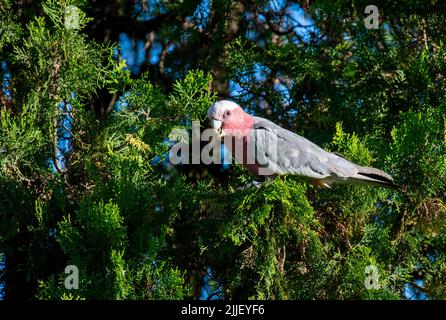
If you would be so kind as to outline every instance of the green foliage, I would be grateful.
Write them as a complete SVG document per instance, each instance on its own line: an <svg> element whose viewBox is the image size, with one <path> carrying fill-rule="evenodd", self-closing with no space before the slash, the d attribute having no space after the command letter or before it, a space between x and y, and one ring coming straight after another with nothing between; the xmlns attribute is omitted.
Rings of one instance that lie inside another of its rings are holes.
<svg viewBox="0 0 446 320"><path fill-rule="evenodd" d="M22 30L21 25L17 21L16 17L12 13L11 7L12 7L11 1L3 0L0 4L0 24L2 27L0 30L0 52L2 52L4 47L9 46L7 45L12 45L20 38Z"/></svg>
<svg viewBox="0 0 446 320"><path fill-rule="evenodd" d="M372 156L364 143L361 142L356 134L349 135L343 132L342 126L339 122L336 125L336 132L333 138L333 143L340 153L344 155L352 161L361 165L367 166L371 164Z"/></svg>
<svg viewBox="0 0 446 320"><path fill-rule="evenodd" d="M322 1L302 5L315 22L314 29L305 39L294 30L278 25L282 13L269 8L270 1L213 1L208 22L201 21L194 2L138 2L143 10L121 1L100 2L93 7L83 0L14 2L6 0L0 2L0 43L2 86L0 97L0 258L4 258L7 266L0 273L6 299L179 299L200 297L204 276L211 276L208 285L221 289L215 295L229 299L405 299L408 286L432 299L446 298L446 116L446 52L443 4L408 0L392 4L378 1L382 22L380 29L367 31L362 23L366 1ZM202 127L207 127L207 108L220 97L227 97L238 84L240 89L235 98L248 112L267 118L359 164L379 168L391 174L402 189L394 190L367 186L337 185L325 190L300 177L287 176L269 180L257 187L250 184L255 177L236 164L226 171L217 166L187 165L165 166L174 128L190 131L192 121L199 120ZM121 32L131 35L151 53L154 44L162 46L158 62L142 65L143 73L135 75L121 50L115 45ZM79 290L69 290L64 287L66 265L79 267ZM72 141L62 164L59 145L67 116L73 119L70 129L65 131ZM72 6L77 7L77 25L67 26ZM377 272L373 288L366 286L370 268ZM141 15L150 13L154 20L145 21Z"/></svg>
<svg viewBox="0 0 446 320"><path fill-rule="evenodd" d="M432 196L445 189L446 173L446 142L444 139L444 130L442 121L443 113L441 110L429 109L425 112L408 112L403 115L401 124L395 128L391 132L393 140L391 147L393 157L392 162L398 164L396 173L405 185L418 190L417 195L423 198ZM435 140L435 144L430 142Z"/></svg>
<svg viewBox="0 0 446 320"><path fill-rule="evenodd" d="M107 54L109 49L100 47L96 43L87 42L84 36L70 30L55 27L56 23L49 26L43 17L38 17L28 25L28 36L24 41L15 47L14 62L23 66L22 73L18 76L23 77L24 83L29 88L33 88L43 95L48 95L54 102L69 98L73 92L82 97L92 95L98 87L102 87L106 80L105 69L102 62L107 59Z"/></svg>
<svg viewBox="0 0 446 320"><path fill-rule="evenodd" d="M223 234L224 238L228 238L236 246L241 248L245 247L237 263L242 271L239 277L235 277L234 281L227 290L235 290L244 279L256 282L255 291L251 293L252 297L261 299L280 298L290 298L283 282L286 257L286 244L297 244L307 241L311 241L312 228L316 229L318 225L317 221L313 217L313 210L305 196L305 186L293 181L287 182L277 179L265 185L259 191L251 189L244 191L238 191L232 201L232 205L234 214L226 224ZM295 207L295 200L301 205Z"/></svg>
<svg viewBox="0 0 446 320"><path fill-rule="evenodd" d="M0 111L0 143L1 147L0 152L1 156L0 161L0 169L4 175L15 175L22 176L22 170L32 171L35 163L44 161L44 156L49 156L49 154L41 151L48 145L45 145L45 136L41 129L37 125L38 121L36 111L29 108L25 108L20 117L13 117L8 112Z"/></svg>
<svg viewBox="0 0 446 320"><path fill-rule="evenodd" d="M207 115L207 111L210 105L215 99L215 93L211 91L210 84L212 79L209 75L205 75L201 70L197 71L189 72L182 81L176 81L173 86L173 92L170 98L171 103L170 107L178 113L184 115L187 119L204 121Z"/></svg>

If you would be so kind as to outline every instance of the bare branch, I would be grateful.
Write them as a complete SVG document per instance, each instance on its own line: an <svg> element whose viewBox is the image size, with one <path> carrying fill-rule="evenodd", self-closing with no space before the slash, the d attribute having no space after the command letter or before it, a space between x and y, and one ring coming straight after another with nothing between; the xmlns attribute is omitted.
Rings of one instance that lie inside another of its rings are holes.
<svg viewBox="0 0 446 320"><path fill-rule="evenodd" d="M54 119L53 126L54 130L52 134L53 150L52 154L52 158L54 165L56 169L59 174L63 175L66 171L62 169L57 158L57 152L58 148L57 144L58 144L57 132L58 128L57 119Z"/></svg>

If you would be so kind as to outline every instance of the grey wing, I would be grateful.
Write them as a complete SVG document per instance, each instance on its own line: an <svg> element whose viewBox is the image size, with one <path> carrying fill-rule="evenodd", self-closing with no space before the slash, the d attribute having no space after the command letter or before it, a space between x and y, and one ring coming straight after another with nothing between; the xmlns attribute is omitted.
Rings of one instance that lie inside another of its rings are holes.
<svg viewBox="0 0 446 320"><path fill-rule="evenodd" d="M332 153L329 153L310 141L292 132L278 126L272 122L263 118L255 117L256 122L254 128L250 134L249 141L256 141L252 145L250 152L255 152L255 158L258 164L263 168L267 168L271 171L277 174L287 174L287 173L305 176L317 179L333 178L334 180L341 179L346 179L353 176L358 173L358 169L356 165Z"/></svg>

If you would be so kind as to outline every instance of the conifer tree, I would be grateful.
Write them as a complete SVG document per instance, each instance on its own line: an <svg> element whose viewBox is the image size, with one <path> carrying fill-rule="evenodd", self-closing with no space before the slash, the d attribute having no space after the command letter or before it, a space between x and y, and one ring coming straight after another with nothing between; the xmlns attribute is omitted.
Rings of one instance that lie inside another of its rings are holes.
<svg viewBox="0 0 446 320"><path fill-rule="evenodd" d="M378 29L368 29L364 22L367 1L260 1L170 1L0 0L0 49L2 86L0 98L0 291L4 299L280 299L446 299L446 82L445 7L438 1L405 0L393 3L374 1L379 11ZM288 176L271 180L257 187L249 183L257 179L239 165L169 164L168 153L173 143L191 131L192 121L199 121L202 128L207 127L207 108L218 99L231 97L249 112L269 119L361 165L374 166L389 172L402 189L395 190L366 186L337 185L329 189L320 188L299 177ZM67 265L78 269L78 289L66 288Z"/></svg>

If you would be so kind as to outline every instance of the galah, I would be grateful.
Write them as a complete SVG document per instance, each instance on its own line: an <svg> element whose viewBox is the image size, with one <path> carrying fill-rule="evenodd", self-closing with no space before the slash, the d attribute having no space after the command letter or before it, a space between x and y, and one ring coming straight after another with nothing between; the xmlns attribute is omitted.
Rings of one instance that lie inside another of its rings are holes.
<svg viewBox="0 0 446 320"><path fill-rule="evenodd" d="M239 154L236 160L255 174L271 177L288 174L302 176L310 178L318 185L329 187L333 183L345 183L374 185L392 188L396 187L391 176L383 171L378 169L358 165L337 154L327 151L303 137L281 127L266 119L248 114L237 104L228 100L221 100L211 105L208 111L208 117L213 128L218 131L224 143L232 153ZM240 150L236 150L236 146L241 146Z"/></svg>

